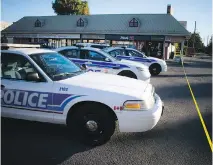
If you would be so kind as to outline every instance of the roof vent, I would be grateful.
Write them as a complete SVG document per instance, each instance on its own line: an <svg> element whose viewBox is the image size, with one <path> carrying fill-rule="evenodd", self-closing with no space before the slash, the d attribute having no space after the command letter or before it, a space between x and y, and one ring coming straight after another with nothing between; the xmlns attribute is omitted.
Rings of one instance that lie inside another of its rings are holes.
<svg viewBox="0 0 213 165"><path fill-rule="evenodd" d="M167 8L167 14L173 15L173 9L170 3L169 5L168 3Z"/></svg>

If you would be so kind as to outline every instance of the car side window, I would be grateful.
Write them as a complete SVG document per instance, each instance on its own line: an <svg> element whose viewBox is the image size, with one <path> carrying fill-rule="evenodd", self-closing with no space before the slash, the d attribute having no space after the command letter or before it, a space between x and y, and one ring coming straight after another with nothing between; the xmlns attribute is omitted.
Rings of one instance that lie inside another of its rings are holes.
<svg viewBox="0 0 213 165"><path fill-rule="evenodd" d="M27 74L30 73L35 72L37 73L36 69L35 69L27 58L21 55L9 53L2 53L1 58L1 78L6 79L20 80L24 80L27 81Z"/></svg>
<svg viewBox="0 0 213 165"><path fill-rule="evenodd" d="M59 52L61 54L65 56L65 57L72 58L79 58L78 54L78 50L74 49L66 49L68 50L63 50Z"/></svg>
<svg viewBox="0 0 213 165"><path fill-rule="evenodd" d="M88 59L88 54L89 54L88 50L80 50L80 59Z"/></svg>
<svg viewBox="0 0 213 165"><path fill-rule="evenodd" d="M115 50L108 53L113 57L116 57L117 55L116 51Z"/></svg>
<svg viewBox="0 0 213 165"><path fill-rule="evenodd" d="M105 61L106 57L97 52L93 51L89 51L88 58L88 59L92 60L101 61Z"/></svg>
<svg viewBox="0 0 213 165"><path fill-rule="evenodd" d="M111 55L114 57L118 56L116 55L120 55L124 56L125 55L125 51L121 49L117 49L119 50L114 50L110 52L110 56Z"/></svg>
<svg viewBox="0 0 213 165"><path fill-rule="evenodd" d="M120 55L125 56L125 50L121 49L120 48L119 53Z"/></svg>
<svg viewBox="0 0 213 165"><path fill-rule="evenodd" d="M110 55L114 57L118 56L116 55L120 55L120 54L119 50L114 50L108 53L110 54Z"/></svg>
<svg viewBox="0 0 213 165"><path fill-rule="evenodd" d="M142 57L144 56L136 51L132 50L125 50L127 51L127 55L129 56L133 56Z"/></svg>

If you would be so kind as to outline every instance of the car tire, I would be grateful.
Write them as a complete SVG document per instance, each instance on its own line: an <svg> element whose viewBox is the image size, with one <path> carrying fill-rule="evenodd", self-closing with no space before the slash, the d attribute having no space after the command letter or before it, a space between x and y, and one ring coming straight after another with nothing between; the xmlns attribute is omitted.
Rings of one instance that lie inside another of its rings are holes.
<svg viewBox="0 0 213 165"><path fill-rule="evenodd" d="M118 74L118 75L127 77L137 79L137 77L133 72L129 71L123 71Z"/></svg>
<svg viewBox="0 0 213 165"><path fill-rule="evenodd" d="M161 71L161 66L158 64L152 64L149 68L150 74L153 75L159 75Z"/></svg>
<svg viewBox="0 0 213 165"><path fill-rule="evenodd" d="M96 146L101 145L105 143L110 140L111 136L114 134L115 128L115 124L116 126L115 120L107 107L104 106L99 104L95 104L91 103L92 104L84 104L77 108L73 114L68 118L67 123L68 127L71 132L72 136L73 135L79 140L85 144L92 146Z"/></svg>

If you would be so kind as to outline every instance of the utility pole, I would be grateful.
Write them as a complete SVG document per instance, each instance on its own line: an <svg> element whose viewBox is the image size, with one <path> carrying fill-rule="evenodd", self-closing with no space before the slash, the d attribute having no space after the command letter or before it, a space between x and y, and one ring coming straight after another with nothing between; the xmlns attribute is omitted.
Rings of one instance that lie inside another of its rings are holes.
<svg viewBox="0 0 213 165"><path fill-rule="evenodd" d="M194 31L193 44L193 48L194 56L196 52L194 47L195 43L195 38L196 26L196 20L195 23Z"/></svg>
<svg viewBox="0 0 213 165"><path fill-rule="evenodd" d="M207 45L208 47L209 36L208 34L207 39Z"/></svg>
<svg viewBox="0 0 213 165"><path fill-rule="evenodd" d="M194 47L195 42L195 38L196 26L196 20L195 23L194 31L193 44L193 49Z"/></svg>

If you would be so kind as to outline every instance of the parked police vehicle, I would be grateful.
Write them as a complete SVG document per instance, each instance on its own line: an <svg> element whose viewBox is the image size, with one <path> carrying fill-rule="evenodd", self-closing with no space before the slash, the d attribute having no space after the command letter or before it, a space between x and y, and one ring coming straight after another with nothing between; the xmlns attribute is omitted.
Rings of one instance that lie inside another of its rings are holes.
<svg viewBox="0 0 213 165"><path fill-rule="evenodd" d="M151 74L150 74L147 66L139 63L127 60L122 60L120 61L115 58L114 58L107 53L97 48L87 47L83 47L67 46L65 47L61 47L54 50L65 56L77 64L81 66L86 66L87 70L87 71L100 72L119 75L142 80L150 82L150 80Z"/></svg>
<svg viewBox="0 0 213 165"><path fill-rule="evenodd" d="M152 57L148 57L143 53L133 48L119 47L109 47L102 50L108 53L113 57L117 58L118 59L124 59L139 62L148 66L150 71L151 75L157 75L161 73L162 72L166 72L167 70L167 65L165 61L164 60Z"/></svg>
<svg viewBox="0 0 213 165"><path fill-rule="evenodd" d="M102 49L110 47L110 45L109 44L101 43L77 43L73 46L79 46L86 47L90 47Z"/></svg>
<svg viewBox="0 0 213 165"><path fill-rule="evenodd" d="M27 48L3 50L1 50L1 113L2 117L12 118L43 122L66 125L72 134L76 136L81 140L91 145L100 145L108 141L113 134L116 126L115 122L118 121L119 128L120 132L142 132L150 130L158 123L162 114L164 105L160 98L155 92L154 88L150 83L143 81L125 77L108 74L89 72L82 70L74 63L70 60L62 55L54 51L46 49Z"/></svg>

